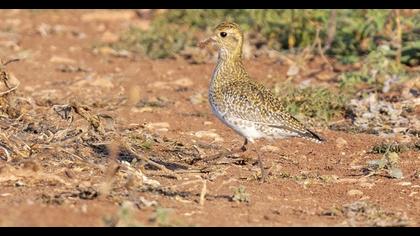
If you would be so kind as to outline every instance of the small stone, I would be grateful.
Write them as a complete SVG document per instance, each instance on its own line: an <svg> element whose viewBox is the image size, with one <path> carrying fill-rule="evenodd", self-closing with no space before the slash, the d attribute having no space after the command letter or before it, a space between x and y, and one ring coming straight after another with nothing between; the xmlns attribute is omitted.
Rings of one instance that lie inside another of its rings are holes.
<svg viewBox="0 0 420 236"><path fill-rule="evenodd" d="M195 105L207 102L207 100L201 93L197 93L197 94L192 95L189 99L191 103Z"/></svg>
<svg viewBox="0 0 420 236"><path fill-rule="evenodd" d="M418 193L419 192L411 192L409 195L409 197L412 197Z"/></svg>
<svg viewBox="0 0 420 236"><path fill-rule="evenodd" d="M88 208L86 204L83 204L81 207L81 212L85 214L87 213L88 209L86 208Z"/></svg>
<svg viewBox="0 0 420 236"><path fill-rule="evenodd" d="M342 178L344 179L340 179L336 182L341 183L354 183L359 182L358 179L348 178Z"/></svg>
<svg viewBox="0 0 420 236"><path fill-rule="evenodd" d="M359 186L370 189L374 186L376 185L373 183L363 182L359 184L361 185Z"/></svg>
<svg viewBox="0 0 420 236"><path fill-rule="evenodd" d="M213 141L219 142L223 142L224 139L220 137L220 135L216 133L211 130L207 131L198 131L194 133L195 136L199 138L212 138L215 140Z"/></svg>
<svg viewBox="0 0 420 236"><path fill-rule="evenodd" d="M108 88L109 89L114 88L114 84L111 82L111 78L91 78L89 77L76 83L74 84L77 86L82 87L88 85L96 87Z"/></svg>
<svg viewBox="0 0 420 236"><path fill-rule="evenodd" d="M21 187L26 185L23 181L19 180L18 179L15 183L15 187Z"/></svg>
<svg viewBox="0 0 420 236"><path fill-rule="evenodd" d="M66 57L56 56L52 56L49 61L53 63L66 64L76 64L76 61L72 59Z"/></svg>
<svg viewBox="0 0 420 236"><path fill-rule="evenodd" d="M111 55L115 54L115 50L113 48L106 46L102 46L104 47L100 47L96 49L95 53L98 53L102 55Z"/></svg>
<svg viewBox="0 0 420 236"><path fill-rule="evenodd" d="M156 81L156 82L149 84L148 87L160 89L169 89L172 87L168 86L169 85L165 82L161 81Z"/></svg>
<svg viewBox="0 0 420 236"><path fill-rule="evenodd" d="M131 112L138 113L148 112L152 112L153 110L153 108L151 107L141 107L143 108L132 107L131 110Z"/></svg>
<svg viewBox="0 0 420 236"><path fill-rule="evenodd" d="M294 76L298 75L300 70L298 66L294 65L291 65L288 70L287 72L287 76Z"/></svg>
<svg viewBox="0 0 420 236"><path fill-rule="evenodd" d="M410 186L413 184L410 182L401 182L399 183L398 184L398 185L403 186Z"/></svg>
<svg viewBox="0 0 420 236"><path fill-rule="evenodd" d="M119 35L113 33L109 31L107 31L102 35L101 40L104 43L114 43L118 41L119 39Z"/></svg>
<svg viewBox="0 0 420 236"><path fill-rule="evenodd" d="M363 194L363 192L359 190L355 189L351 189L353 190L349 190L347 193L347 195L352 196L362 196Z"/></svg>
<svg viewBox="0 0 420 236"><path fill-rule="evenodd" d="M154 123L149 123L144 126L147 128L156 130L157 129L167 128L166 129L170 127L169 123L165 122L158 122Z"/></svg>
<svg viewBox="0 0 420 236"><path fill-rule="evenodd" d="M98 78L100 79L96 79L90 82L89 84L96 87L109 88L113 88L114 86L110 79L108 78Z"/></svg>
<svg viewBox="0 0 420 236"><path fill-rule="evenodd" d="M341 149L342 148L348 144L348 142L344 139L342 137L338 137L336 140L336 146Z"/></svg>
<svg viewBox="0 0 420 236"><path fill-rule="evenodd" d="M204 121L204 125L212 125L213 123L214 122L208 121Z"/></svg>
<svg viewBox="0 0 420 236"><path fill-rule="evenodd" d="M265 145L267 146L263 146L261 149L261 151L266 152L274 152L272 153L278 152L281 150L277 147L269 145Z"/></svg>
<svg viewBox="0 0 420 236"><path fill-rule="evenodd" d="M176 80L172 82L175 86L176 85L183 87L189 87L193 85L193 83L191 79L187 78L182 78L177 80Z"/></svg>

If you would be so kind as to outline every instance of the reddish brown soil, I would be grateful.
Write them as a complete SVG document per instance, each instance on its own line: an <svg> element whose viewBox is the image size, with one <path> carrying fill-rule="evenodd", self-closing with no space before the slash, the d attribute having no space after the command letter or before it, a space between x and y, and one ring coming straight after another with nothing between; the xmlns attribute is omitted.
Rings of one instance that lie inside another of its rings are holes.
<svg viewBox="0 0 420 236"><path fill-rule="evenodd" d="M255 153L252 149L242 156L243 164L227 163L232 158L221 158L218 164L206 164L199 162L194 165L182 164L190 169L198 169L207 166L214 171L209 174L192 173L180 174L181 179L168 178L149 170L144 172L149 178L159 181L162 186L172 186L175 191L173 195L155 191L140 191L136 186L129 188L115 188L110 192L113 197L99 196L89 200L64 194L74 192L77 186L94 186L101 181L109 161L102 162L103 168L90 170L90 165L79 162L62 152L48 156L38 156L32 160L40 166L40 170L34 171L23 169L21 164L28 160L0 161L0 226L90 226L123 225L119 212L123 201L138 202L141 197L150 201L155 200L159 206L145 206L132 209L132 220L137 220L136 225L166 225L162 220L152 220L157 208L169 208L167 225L218 226L291 226L382 225L420 225L420 181L416 174L420 167L419 152L409 151L400 154L400 166L406 178L400 180L378 175L365 177L360 167L366 166L366 160L380 159L382 155L369 153L373 146L384 139L374 135L337 132L324 128L316 130L329 140L321 145L299 139L279 140L275 142L261 141L257 147L268 145L277 147L280 151L264 153L265 166L271 173L266 183L260 183L255 176L259 171ZM193 65L181 60L151 60L143 58L133 59L93 53L93 46L99 42L107 30L117 35L132 23L145 23L134 17L129 20L119 19L81 21L81 16L90 11L3 11L0 15L0 26L4 32L8 26L19 36L19 49L15 50L0 44L0 58L13 58L26 52L30 56L19 62L7 65L7 69L20 80L19 95L31 97L37 102L39 110L55 116L44 97L48 93L53 104L65 104L72 97L85 104L97 104L93 111L110 114L121 125L167 122L169 126L167 131L151 131L163 138L177 141L186 147L212 145L202 150L207 154L215 153L219 150L240 146L243 140L214 117L206 101L206 91L214 64ZM269 60L259 59L255 61L247 61L246 65L251 75L270 87L275 83L274 79L283 79L287 67ZM135 86L139 86L140 99L154 99L159 97L167 99L165 107L153 107L151 111L137 112L128 104L119 102ZM69 58L75 61L74 65L92 70L88 72L64 73L58 70L59 63L50 62L53 56ZM362 210L348 213L343 206L363 200L369 204L368 208L378 209L378 214L369 215ZM67 26L70 32L52 33L43 37L36 30L42 24ZM157 145L145 154L163 162L171 160L165 147ZM235 189L242 185L249 196L249 202L236 202L231 200ZM212 138L197 138L194 132L212 130L224 139L217 142ZM85 83L87 74L93 74L93 80L110 77L110 84L99 82L95 85L90 82ZM208 178L206 196L203 205L198 204L203 186L201 178ZM189 97L200 93L204 96L204 102L197 104L190 103ZM76 168L84 168L80 175L68 176L64 171ZM338 147L336 141L340 137L347 141L347 145ZM55 194L62 197L56 202L47 199ZM173 83L184 78L193 83ZM85 33L85 37L77 38L77 32ZM352 195L350 190L362 191ZM327 180L336 175L336 180ZM115 181L128 181L121 178ZM25 183L20 186L17 181Z"/></svg>

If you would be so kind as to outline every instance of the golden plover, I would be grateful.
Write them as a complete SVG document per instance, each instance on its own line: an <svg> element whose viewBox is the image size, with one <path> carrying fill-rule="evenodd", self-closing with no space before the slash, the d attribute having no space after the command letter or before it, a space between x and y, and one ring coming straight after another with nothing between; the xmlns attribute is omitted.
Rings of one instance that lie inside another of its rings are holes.
<svg viewBox="0 0 420 236"><path fill-rule="evenodd" d="M325 141L320 136L305 127L295 118L287 112L282 105L281 101L267 89L250 78L243 65L242 58L242 50L244 37L242 32L237 24L229 22L223 22L216 27L213 36L202 42L198 45L203 48L210 43L215 44L218 49L218 57L217 64L213 72L209 88L209 102L213 113L226 125L234 130L246 139L240 150L246 151L246 146L248 142L254 143L256 139L266 138L271 139L276 138L301 137L319 143ZM261 157L256 149L261 170L261 178L264 182L265 175Z"/></svg>

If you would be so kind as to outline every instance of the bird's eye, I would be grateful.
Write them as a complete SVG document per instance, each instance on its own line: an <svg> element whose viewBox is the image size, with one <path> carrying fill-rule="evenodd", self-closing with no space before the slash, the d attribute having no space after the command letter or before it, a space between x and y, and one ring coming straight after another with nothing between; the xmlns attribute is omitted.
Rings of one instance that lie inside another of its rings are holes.
<svg viewBox="0 0 420 236"><path fill-rule="evenodd" d="M227 35L227 33L226 32L222 32L220 33L221 37L226 37Z"/></svg>

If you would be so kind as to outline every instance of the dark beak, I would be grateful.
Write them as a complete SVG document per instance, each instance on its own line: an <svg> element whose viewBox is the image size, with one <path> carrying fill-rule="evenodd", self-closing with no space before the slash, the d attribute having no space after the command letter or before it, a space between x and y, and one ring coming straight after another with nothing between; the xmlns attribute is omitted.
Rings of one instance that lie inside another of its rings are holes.
<svg viewBox="0 0 420 236"><path fill-rule="evenodd" d="M205 47L209 44L217 41L213 38L215 37L211 37L207 39L198 43L198 45L200 48L204 48Z"/></svg>

